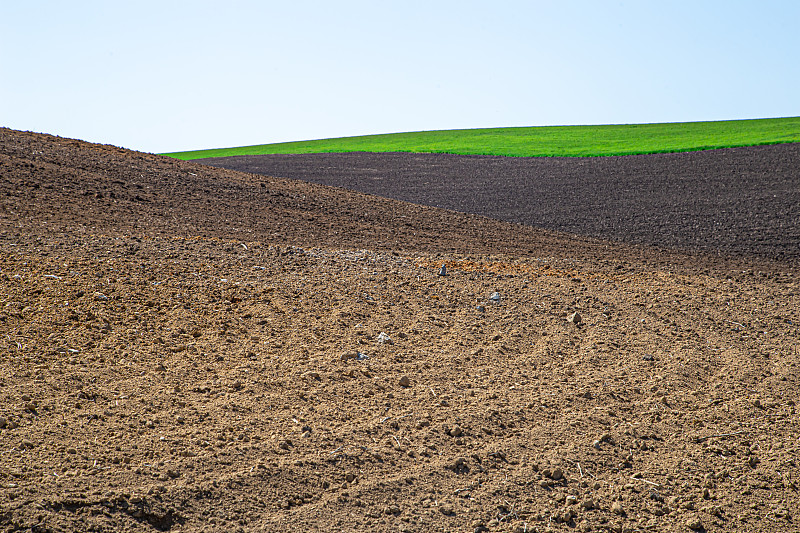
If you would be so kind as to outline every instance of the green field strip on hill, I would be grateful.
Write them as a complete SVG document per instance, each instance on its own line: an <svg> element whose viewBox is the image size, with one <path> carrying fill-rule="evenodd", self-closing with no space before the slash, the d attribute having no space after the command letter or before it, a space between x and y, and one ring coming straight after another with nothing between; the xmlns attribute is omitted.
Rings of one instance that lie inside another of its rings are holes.
<svg viewBox="0 0 800 533"><path fill-rule="evenodd" d="M333 152L403 152L530 157L550 157L557 156L578 157L624 155L694 151L733 147L800 142L800 117L724 121L617 125L521 127L430 131L360 136L168 153L162 154L183 160L244 155L328 153Z"/></svg>

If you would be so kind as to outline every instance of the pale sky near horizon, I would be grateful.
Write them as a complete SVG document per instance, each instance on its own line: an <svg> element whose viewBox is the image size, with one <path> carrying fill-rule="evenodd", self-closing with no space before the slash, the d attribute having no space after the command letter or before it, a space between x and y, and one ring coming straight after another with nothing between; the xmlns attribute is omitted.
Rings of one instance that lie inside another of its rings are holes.
<svg viewBox="0 0 800 533"><path fill-rule="evenodd" d="M53 134L151 152L163 152L380 133L441 129L578 124L615 124L800 116L800 1L776 0L743 1L729 0L626 1L582 0L526 1L290 1L86 1L0 0L0 126Z"/></svg>

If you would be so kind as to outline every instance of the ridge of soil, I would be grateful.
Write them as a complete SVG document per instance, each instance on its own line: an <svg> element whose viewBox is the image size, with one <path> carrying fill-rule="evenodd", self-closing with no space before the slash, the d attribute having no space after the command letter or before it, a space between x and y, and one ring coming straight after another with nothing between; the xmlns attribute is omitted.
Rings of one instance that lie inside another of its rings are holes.
<svg viewBox="0 0 800 533"><path fill-rule="evenodd" d="M0 129L0 529L10 531L525 531L785 531L797 527L800 427L797 423L800 292L795 261L761 256L688 253L577 236L286 179L248 174L57 137Z"/></svg>
<svg viewBox="0 0 800 533"><path fill-rule="evenodd" d="M344 153L289 155L242 156L195 160L208 165L335 186L406 201L480 215L539 228L642 245L698 251L709 254L748 256L798 262L800 253L800 143L691 152L592 158L527 158L397 153Z"/></svg>

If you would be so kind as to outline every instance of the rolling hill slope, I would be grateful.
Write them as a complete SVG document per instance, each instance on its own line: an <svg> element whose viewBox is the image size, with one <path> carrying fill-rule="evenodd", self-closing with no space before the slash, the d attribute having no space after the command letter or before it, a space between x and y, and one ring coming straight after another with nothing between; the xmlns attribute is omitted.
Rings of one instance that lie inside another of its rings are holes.
<svg viewBox="0 0 800 533"><path fill-rule="evenodd" d="M11 531L564 531L705 531L784 532L794 528L798 486L797 359L800 288L794 264L755 257L722 257L611 243L319 185L227 170L67 139L0 129L0 484L0 529Z"/></svg>
<svg viewBox="0 0 800 533"><path fill-rule="evenodd" d="M180 159L193 159L250 155L319 153L330 152L391 152L446 153L466 155L488 155L526 157L603 156L692 151L732 147L782 143L800 142L800 117L704 122L585 126L566 126L499 128L398 133L203 150L165 154Z"/></svg>

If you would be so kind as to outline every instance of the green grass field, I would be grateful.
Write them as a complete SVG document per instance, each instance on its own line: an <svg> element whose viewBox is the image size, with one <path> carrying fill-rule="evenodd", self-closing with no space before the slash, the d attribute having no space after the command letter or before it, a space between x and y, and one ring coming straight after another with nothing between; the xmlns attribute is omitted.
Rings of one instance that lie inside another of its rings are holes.
<svg viewBox="0 0 800 533"><path fill-rule="evenodd" d="M691 151L743 146L800 142L800 117L785 118L702 122L619 125L523 127L430 131L374 135L179 152L162 154L183 160L244 155L318 153L325 152L406 152L490 155L528 157L567 156L573 157L623 155Z"/></svg>

